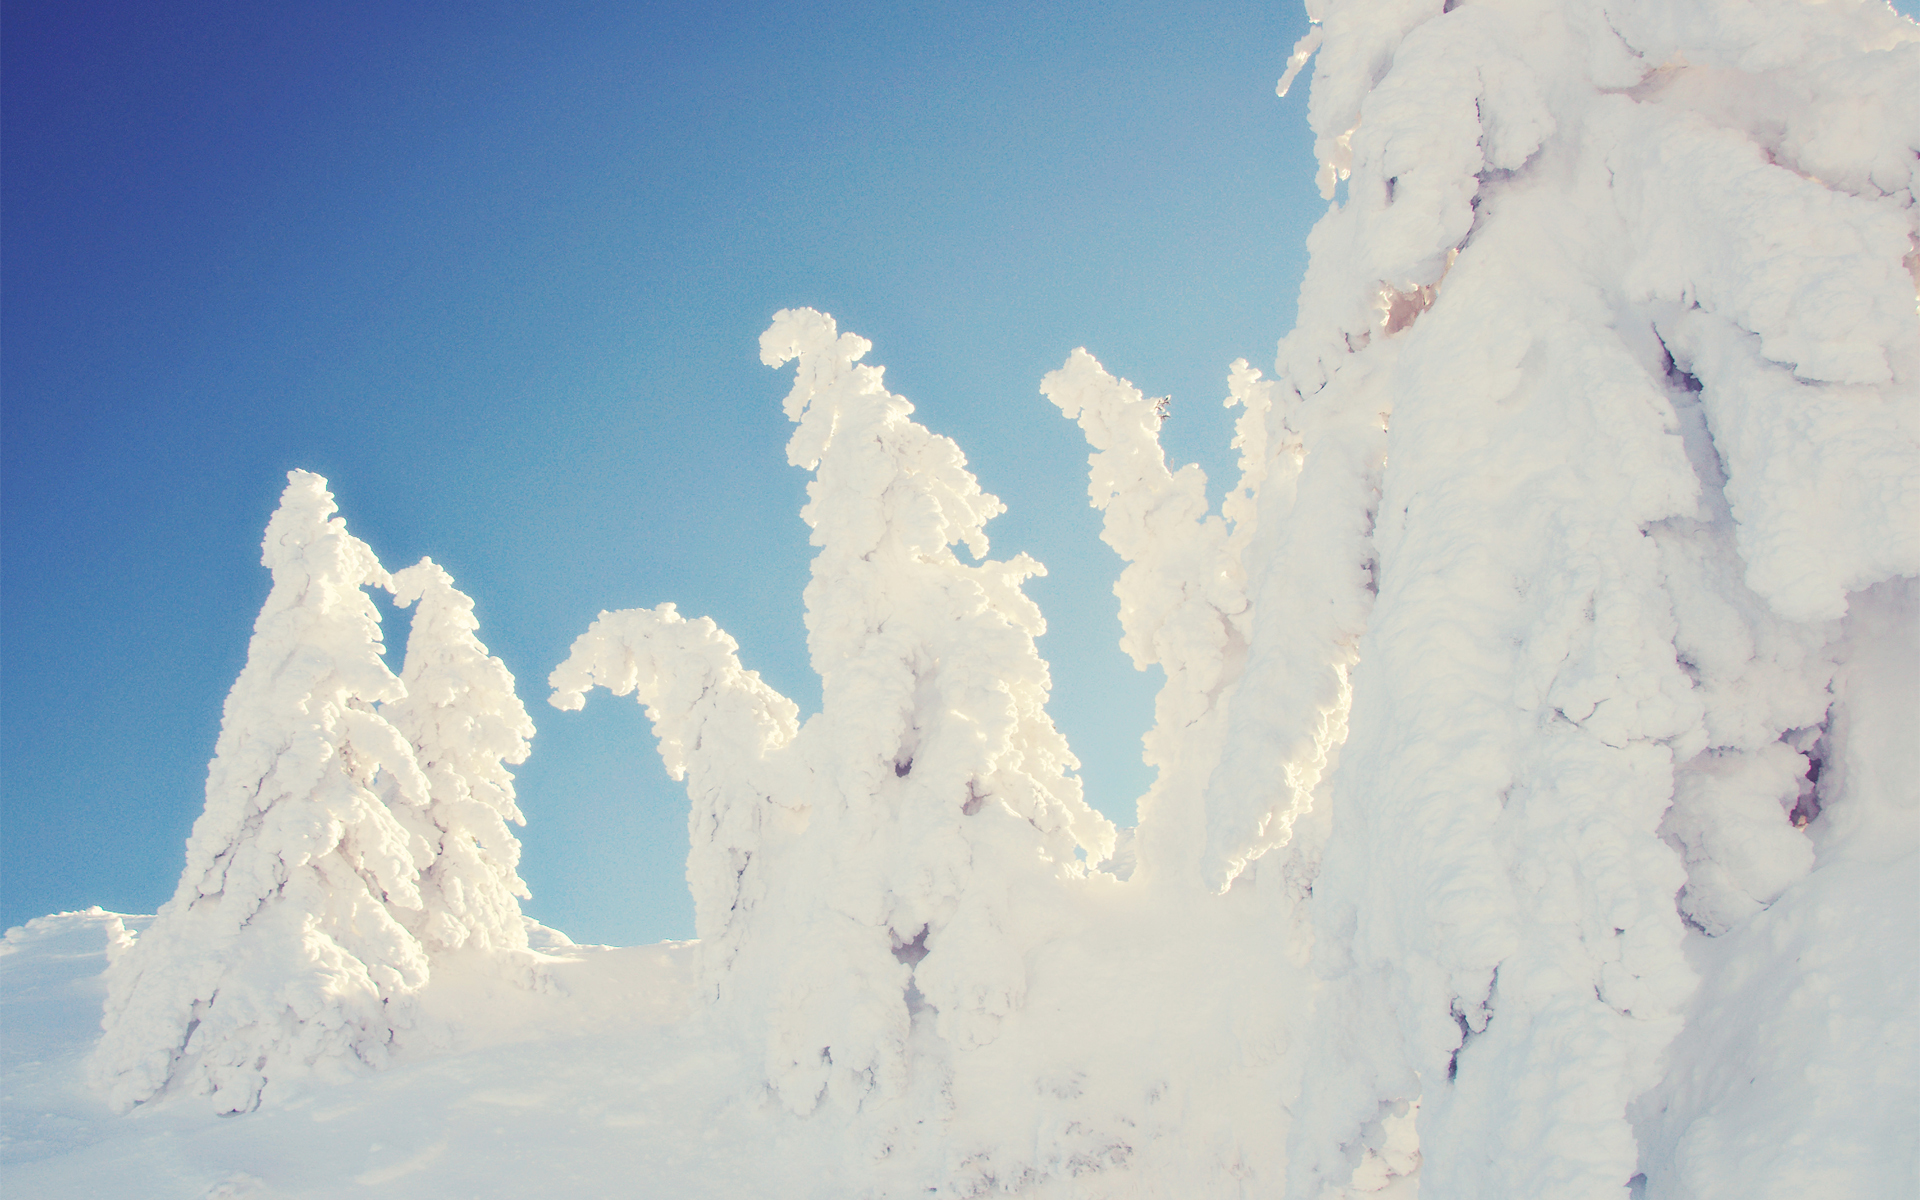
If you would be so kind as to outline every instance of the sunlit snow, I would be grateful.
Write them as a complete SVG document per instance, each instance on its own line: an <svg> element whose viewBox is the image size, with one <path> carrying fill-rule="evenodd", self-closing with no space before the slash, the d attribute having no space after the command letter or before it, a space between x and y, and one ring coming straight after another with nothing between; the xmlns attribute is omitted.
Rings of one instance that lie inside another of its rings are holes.
<svg viewBox="0 0 1920 1200"><path fill-rule="evenodd" d="M1115 589L1128 655L1163 672L1137 829L1117 829L1083 800L1075 756L1052 720L1028 555L990 559L986 525L1004 509L868 359L873 345L812 308L774 314L759 355L793 380L785 402L816 555L803 603L822 710L803 720L713 621L662 606L602 613L549 676L556 722L603 690L644 705L667 773L686 783L697 941L626 949L582 946L521 916L513 775L534 732L507 668L482 645L472 603L431 559L390 575L348 528L324 479L295 470L263 544L273 585L225 713L179 889L157 916L61 913L8 932L0 958L9 1195L203 1197L401 1195L1631 1198L1896 1197L1920 1175L1920 151L1920 28L1877 3L1780 0L1308 0L1314 23L1280 86L1312 60L1310 114L1328 206L1274 371L1223 367L1242 473L1213 513L1201 469L1166 464L1159 403L1075 348L1037 386L1090 443L1089 496L1124 567ZM389 671L372 587L414 608L402 671Z"/></svg>

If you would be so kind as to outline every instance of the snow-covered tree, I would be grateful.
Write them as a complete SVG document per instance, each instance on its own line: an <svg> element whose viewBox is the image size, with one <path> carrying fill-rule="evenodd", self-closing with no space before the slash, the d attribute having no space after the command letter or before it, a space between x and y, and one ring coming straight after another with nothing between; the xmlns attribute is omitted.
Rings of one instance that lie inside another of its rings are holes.
<svg viewBox="0 0 1920 1200"><path fill-rule="evenodd" d="M1234 444L1242 450L1240 483L1228 497L1233 525L1207 513L1206 477L1197 464L1169 472L1158 437L1163 411L1130 383L1113 377L1083 348L1042 380L1041 391L1081 426L1091 446L1090 502L1104 513L1102 538L1129 563L1113 589L1121 603L1122 645L1140 671L1158 663L1167 677L1156 699L1155 726L1144 738L1144 759L1159 771L1154 786L1141 801L1136 849L1144 880L1198 884L1205 822L1199 806L1209 773L1219 754L1224 700L1244 668L1250 612L1241 554L1257 522L1257 496L1267 471L1266 416L1275 388L1242 360L1232 364L1228 405L1245 405Z"/></svg>
<svg viewBox="0 0 1920 1200"><path fill-rule="evenodd" d="M427 559L392 576L395 600L400 606L415 605L401 677L405 695L381 704L379 713L406 737L428 784L429 803L422 809L402 800L393 810L423 835L432 849L419 880L423 908L404 917L430 953L467 947L483 950L525 949L528 939L517 899L529 896L516 871L521 847L506 823L524 824L506 765L526 761L535 727L515 694L511 672L478 639L472 599L456 588L445 569Z"/></svg>
<svg viewBox="0 0 1920 1200"><path fill-rule="evenodd" d="M819 549L806 595L810 653L823 682L823 711L792 735L792 707L738 667L732 642L707 622L684 623L669 609L604 615L554 676L555 704L570 708L593 683L637 691L654 721L670 768L685 767L694 799L692 877L704 936L717 936L728 978L714 989L764 1007L769 1084L792 1110L805 1114L829 1096L845 1113L908 1086L908 1041L917 1010L957 1052L989 1044L1026 995L1025 952L1058 920L1066 885L1113 849L1113 828L1082 800L1071 753L1043 709L1050 679L1032 641L1045 626L1019 583L1041 569L1023 554L1008 562L962 563L952 546L985 556L984 524L1001 506L979 489L956 445L908 419L912 406L883 388L880 369L858 364L870 345L811 309L780 312L761 342L769 366L799 360L785 412L798 424L788 459L817 472L803 513Z"/></svg>
<svg viewBox="0 0 1920 1200"><path fill-rule="evenodd" d="M871 344L806 309L779 313L761 340L763 362L798 362L785 410L798 427L788 447L789 462L816 471L803 514L819 547L806 595L810 655L824 685L816 770L833 772L832 805L815 817L814 844L843 864L822 896L849 954L872 960L875 979L895 957L907 966L945 1041L962 1049L987 1043L1025 997L1025 950L1042 936L1061 880L1078 873L1076 849L1096 862L1112 850L1113 827L1082 800L1074 759L1043 708L1051 679L1032 642L1045 623L1019 584L1043 568L1026 556L968 566L952 552L957 543L984 561L985 523L1003 507L979 488L956 444L908 419L913 406L884 389L881 368L858 364ZM832 959L794 961L779 1032L792 1051L788 1075L801 1093L845 1075L825 1069L813 1030L833 1018Z"/></svg>
<svg viewBox="0 0 1920 1200"><path fill-rule="evenodd" d="M1825 1156L1813 1175L1792 1169L1808 1128L1843 1135L1807 1079L1892 1040L1882 1015L1798 1058L1746 1049L1738 1083L1723 1065L1733 981L1776 972L1818 990L1845 973L1802 950L1820 906L1916 936L1862 860L1913 864L1912 787L1877 769L1835 780L1833 761L1857 718L1880 705L1914 716L1861 654L1913 629L1911 577L1920 571L1915 165L1920 142L1920 43L1913 25L1877 3L1314 0L1295 68L1317 51L1310 108L1330 210L1312 233L1298 327L1281 344L1269 445L1299 444L1300 468L1284 492L1265 491L1248 549L1251 643L1222 758L1265 767L1216 771L1207 798L1210 877L1235 888L1277 872L1303 884L1320 984L1289 1139L1289 1195L1304 1199L1374 1190L1417 1168L1423 1196L1614 1196L1635 1179L1648 1196L1877 1194L1901 1185L1875 1154ZM1913 1090L1901 1097L1843 1136L1891 1147ZM1722 936L1697 999L1683 920Z"/></svg>
<svg viewBox="0 0 1920 1200"><path fill-rule="evenodd" d="M431 795L406 739L375 708L405 692L383 661L378 613L364 587L390 583L368 546L348 533L321 476L295 470L266 532L262 561L273 574L273 586L254 628L246 665L229 695L207 784L205 810L194 826L179 887L148 930L113 963L102 1037L91 1061L91 1075L118 1109L170 1092L208 1095L218 1112L250 1112L266 1090L309 1073L330 1076L387 1062L398 1038L413 1022L411 999L427 978L427 955L396 914L420 913L419 869L433 852L382 800L419 808Z"/></svg>
<svg viewBox="0 0 1920 1200"><path fill-rule="evenodd" d="M621 696L631 694L647 709L668 774L687 783L691 800L687 878L695 903L696 931L702 946L704 983L710 999L731 985L732 963L767 896L768 846L800 830L807 811L801 784L783 774L789 758L779 754L797 734L797 707L739 664L737 643L707 618L685 621L671 603L656 608L602 613L550 677L555 708L577 712L595 685Z"/></svg>

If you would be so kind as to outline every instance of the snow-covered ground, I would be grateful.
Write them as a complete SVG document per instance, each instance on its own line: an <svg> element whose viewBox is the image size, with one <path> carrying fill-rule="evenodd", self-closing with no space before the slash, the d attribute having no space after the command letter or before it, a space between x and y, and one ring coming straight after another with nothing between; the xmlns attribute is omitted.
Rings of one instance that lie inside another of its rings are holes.
<svg viewBox="0 0 1920 1200"><path fill-rule="evenodd" d="M991 560L985 526L1002 508L866 357L871 344L810 308L779 312L760 343L767 366L792 370L790 462L816 475L803 513L819 551L804 600L823 709L803 721L712 621L661 607L603 613L549 678L555 708L576 710L603 689L645 705L667 771L686 782L698 943L634 949L584 948L518 920L512 777L532 724L450 580L429 562L390 576L350 533L319 477L295 471L263 547L275 583L231 697L179 891L153 919L64 913L6 936L5 1185L23 1196L471 1195L1601 1198L1893 1197L1920 1184L1920 28L1877 3L1782 0L1314 0L1312 119L1330 206L1272 379L1241 361L1223 371L1242 475L1214 514L1200 470L1164 462L1160 406L1079 349L1039 386L1090 442L1090 498L1126 568L1116 587L1128 654L1166 674L1144 753L1160 774L1124 831L1083 802L1073 753L1051 721L1028 556ZM388 673L370 587L419 600L402 675Z"/></svg>
<svg viewBox="0 0 1920 1200"><path fill-rule="evenodd" d="M833 1164L823 1148L777 1134L755 1109L737 1103L744 1055L687 1022L690 984L687 944L623 949L548 944L533 967L538 981L530 988L456 969L437 972L423 999L428 1010L460 1013L462 1036L434 1053L346 1083L320 1084L245 1117L215 1118L204 1104L139 1109L117 1118L85 1083L84 1060L97 1040L107 945L121 932L121 917L93 911L45 917L8 933L0 963L0 1009L6 1033L0 1064L5 1110L5 1193L18 1198L400 1196L429 1197L610 1195L717 1196L829 1195Z"/></svg>

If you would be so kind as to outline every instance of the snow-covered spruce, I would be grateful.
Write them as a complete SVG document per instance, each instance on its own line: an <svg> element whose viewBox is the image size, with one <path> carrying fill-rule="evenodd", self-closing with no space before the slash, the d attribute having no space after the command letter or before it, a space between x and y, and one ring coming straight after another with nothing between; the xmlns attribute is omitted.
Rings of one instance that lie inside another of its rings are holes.
<svg viewBox="0 0 1920 1200"><path fill-rule="evenodd" d="M208 1096L217 1112L250 1112L269 1088L312 1072L328 1078L386 1062L413 1019L410 1000L427 978L427 954L396 914L420 914L419 869L433 848L391 812L385 799L419 809L431 793L406 739L374 707L401 699L403 687L383 663L378 613L363 587L390 583L369 548L348 533L322 477L295 470L266 532L262 562L273 572L273 587L254 628L247 661L226 702L203 814L195 823L179 888L148 930L112 963L102 1038L90 1062L91 1077L118 1110L152 1099L164 1090Z"/></svg>
<svg viewBox="0 0 1920 1200"><path fill-rule="evenodd" d="M380 705L380 714L407 738L428 785L428 804L421 809L397 794L393 810L432 847L419 879L422 908L401 914L431 954L466 947L482 950L524 950L527 930L517 901L529 894L516 872L521 847L506 823L524 824L506 764L524 762L535 727L515 694L512 674L478 639L472 599L456 588L447 572L429 558L392 576L395 600L400 606L415 605L401 677L405 695Z"/></svg>
<svg viewBox="0 0 1920 1200"><path fill-rule="evenodd" d="M832 781L815 809L803 855L827 867L794 894L817 914L818 934L845 954L792 959L780 987L775 1037L786 1045L789 1101L842 1074L819 1059L817 1027L839 1021L837 991L847 968L893 993L885 962L906 963L944 1041L961 1051L990 1042L1026 996L1026 955L1059 921L1064 886L1083 875L1075 850L1098 862L1112 851L1113 827L1083 801L1074 758L1044 709L1051 678L1033 643L1045 622L1019 585L1043 568L1023 553L1004 563L986 560L985 522L1004 509L981 491L956 444L910 420L911 404L883 388L881 368L858 364L871 344L804 308L778 314L760 341L764 363L798 367L784 410L798 426L788 446L789 462L816 472L803 513L819 549L805 595L811 660L823 683L823 708L803 746L811 771ZM959 561L953 545L964 544L979 565Z"/></svg>
<svg viewBox="0 0 1920 1200"><path fill-rule="evenodd" d="M604 615L553 677L556 705L573 708L593 683L636 692L648 706L670 770L685 770L694 801L690 869L713 994L767 1039L767 1083L798 1114L829 1100L844 1114L905 1090L914 1017L938 1031L936 1059L988 1044L1024 1001L1027 951L1059 920L1069 885L1112 849L1113 827L1084 803L1065 742L1044 712L1049 676L1032 643L1042 620L1018 585L1040 567L1027 558L967 565L950 548L961 542L978 558L988 548L982 526L1001 506L979 490L956 446L908 419L912 406L882 387L880 369L857 364L870 345L811 309L778 313L761 346L769 366L799 360L786 412L798 424L788 459L817 473L804 514L819 550L806 594L809 649L823 683L823 710L794 735L791 706L738 666L733 644L708 621L682 622L671 608ZM922 1061L922 1083L949 1068Z"/></svg>
<svg viewBox="0 0 1920 1200"><path fill-rule="evenodd" d="M1876 4L1325 1L1300 55L1317 53L1310 110L1331 209L1313 231L1299 327L1282 342L1270 445L1297 440L1304 460L1286 492L1264 491L1248 563L1252 646L1207 804L1212 878L1309 880L1319 990L1289 1142L1289 1195L1304 1199L1374 1190L1417 1168L1424 1196L1618 1196L1632 1178L1654 1196L1876 1194L1897 1187L1901 1122L1917 1115L1912 1079L1900 1080L1842 1154L1794 1157L1829 1102L1808 1079L1859 1078L1859 1048L1836 1030L1795 1039L1809 1054L1762 1056L1721 1044L1736 981L1763 970L1830 987L1832 957L1784 955L1821 911L1880 913L1891 885L1856 861L1914 867L1913 788L1879 766L1834 772L1838 754L1885 763L1887 743L1840 734L1842 713L1915 721L1913 697L1873 682L1857 643L1911 645L1920 554L1920 338L1912 266L1920 108L1920 41L1912 24ZM1723 943L1684 960L1682 914ZM1914 944L1912 904L1876 926L1895 943ZM1258 858L1270 829L1292 821L1289 844ZM1713 1063L1736 1050L1756 1069L1734 1075ZM1879 1020L1866 1041L1899 1045Z"/></svg>
<svg viewBox="0 0 1920 1200"><path fill-rule="evenodd" d="M632 694L647 709L668 774L687 783L691 800L687 878L692 893L708 1000L731 988L730 967L766 898L767 843L795 833L804 817L799 784L782 774L787 761L777 753L795 737L797 707L739 664L737 643L707 618L685 621L671 603L656 608L605 612L574 642L568 659L550 674L551 703L566 712L582 709L586 693L598 685L619 696Z"/></svg>
<svg viewBox="0 0 1920 1200"><path fill-rule="evenodd" d="M1082 428L1091 446L1089 490L1091 504L1104 512L1102 537L1128 564L1113 589L1120 602L1123 643L1137 670L1160 664L1167 678L1156 698L1155 724L1143 740L1144 760L1158 770L1155 784L1141 800L1136 852L1143 879L1198 885L1204 820L1198 806L1208 774L1219 753L1223 703L1243 669L1250 612L1240 555L1255 525L1257 494L1268 467L1265 418L1275 389L1242 360L1232 364L1228 405L1244 404L1235 445L1242 449L1240 484L1227 497L1234 525L1208 513L1205 475L1196 464L1169 472L1158 438L1160 409L1127 381L1115 379L1083 348L1042 380L1041 391Z"/></svg>

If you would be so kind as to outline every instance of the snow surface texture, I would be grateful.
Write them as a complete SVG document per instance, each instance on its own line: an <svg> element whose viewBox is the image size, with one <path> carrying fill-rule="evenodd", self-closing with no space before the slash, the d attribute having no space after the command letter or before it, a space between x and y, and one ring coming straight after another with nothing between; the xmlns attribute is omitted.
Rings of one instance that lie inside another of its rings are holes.
<svg viewBox="0 0 1920 1200"><path fill-rule="evenodd" d="M1920 29L1877 4L1840 0L1317 0L1282 87L1309 63L1326 212L1274 378L1231 366L1241 478L1214 515L1198 468L1167 469L1155 402L1078 350L1041 387L1092 445L1089 495L1126 567L1116 587L1128 654L1167 675L1143 752L1158 772L1135 831L1116 831L1082 801L1069 748L1050 722L1029 558L987 562L984 525L1001 507L823 313L782 311L760 345L769 367L793 363L791 462L816 473L804 514L819 550L805 602L823 709L802 723L713 623L660 607L602 614L549 680L562 709L601 686L646 705L667 770L686 781L698 943L627 951L581 947L517 919L509 777L530 732L504 669L472 639L471 606L429 562L391 580L418 608L401 679L386 673L364 585L388 583L314 477L297 472L266 544L276 582L229 710L179 894L138 938L112 913L61 914L6 936L8 1188L39 1195L631 1194L757 1196L1671 1198L1905 1195L1920 1175L1920 370ZM78 1086L86 1034L66 1025L110 957L93 1094ZM192 1093L246 1118L212 1124Z"/></svg>
<svg viewBox="0 0 1920 1200"><path fill-rule="evenodd" d="M275 579L249 645L248 661L227 700L207 787L207 804L187 845L187 864L175 895L137 942L115 943L102 1037L89 1068L113 1107L125 1110L168 1090L208 1095L218 1113L257 1109L267 1089L312 1073L335 1079L387 1063L401 1040L434 1038L414 1000L429 976L431 952L461 947L524 951L516 843L501 821L519 818L502 760L524 760L532 728L504 667L473 637L472 605L429 560L391 579L365 544L348 533L322 477L295 470L267 531L262 560ZM365 586L395 587L402 602L419 602L402 681L384 666L378 614Z"/></svg>

